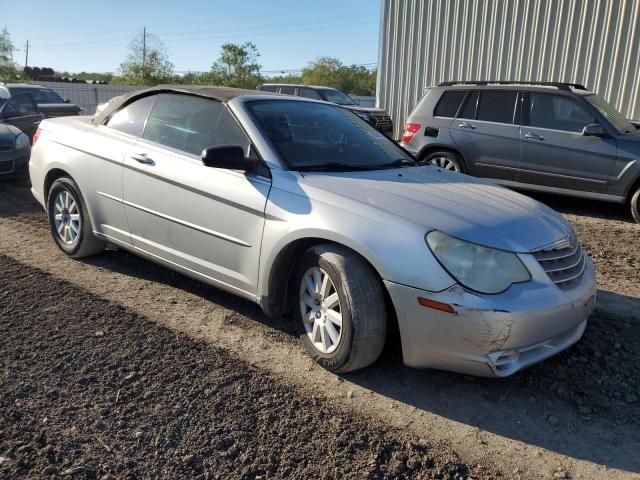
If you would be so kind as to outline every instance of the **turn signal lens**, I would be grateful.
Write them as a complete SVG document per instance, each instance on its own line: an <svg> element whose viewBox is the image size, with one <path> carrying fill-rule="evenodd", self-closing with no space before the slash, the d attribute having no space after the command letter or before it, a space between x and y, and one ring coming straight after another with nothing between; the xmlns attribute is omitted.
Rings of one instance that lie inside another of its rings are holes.
<svg viewBox="0 0 640 480"><path fill-rule="evenodd" d="M418 297L418 303L425 307L431 308L452 314L456 313L454 308L451 305L433 300L427 299L422 297Z"/></svg>
<svg viewBox="0 0 640 480"><path fill-rule="evenodd" d="M406 143L410 142L417 132L421 129L422 125L420 124L412 123L409 123L405 124L405 129L402 136L402 143Z"/></svg>

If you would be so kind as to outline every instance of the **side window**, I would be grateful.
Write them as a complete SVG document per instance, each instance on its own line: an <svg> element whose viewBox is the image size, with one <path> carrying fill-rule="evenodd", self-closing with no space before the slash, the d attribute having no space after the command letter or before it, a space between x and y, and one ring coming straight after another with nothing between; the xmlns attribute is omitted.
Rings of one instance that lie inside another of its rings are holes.
<svg viewBox="0 0 640 480"><path fill-rule="evenodd" d="M131 103L123 108L112 114L107 123L107 126L114 129L134 136L141 137L143 132L145 122L154 103L157 97L156 95L151 95L135 101Z"/></svg>
<svg viewBox="0 0 640 480"><path fill-rule="evenodd" d="M277 91L277 87L275 86L264 85L260 87L260 90L264 91L275 92Z"/></svg>
<svg viewBox="0 0 640 480"><path fill-rule="evenodd" d="M477 102L478 100L478 91L474 91L469 95L468 95L467 99L461 112L458 118L467 119L475 119Z"/></svg>
<svg viewBox="0 0 640 480"><path fill-rule="evenodd" d="M160 94L148 118L143 134L143 138L172 148L199 156L204 148L221 145L241 145L247 153L250 141L227 108L223 103L213 100L189 95L171 94Z"/></svg>
<svg viewBox="0 0 640 480"><path fill-rule="evenodd" d="M434 110L434 116L453 118L456 114L461 103L467 92L458 90L451 90L449 91L445 91L439 101Z"/></svg>
<svg viewBox="0 0 640 480"><path fill-rule="evenodd" d="M321 96L314 90L310 88L298 88L298 94L299 96L311 99L318 100L322 100Z"/></svg>
<svg viewBox="0 0 640 480"><path fill-rule="evenodd" d="M295 93L295 87L289 86L282 86L281 88L280 86L280 91L279 93L290 95L294 95Z"/></svg>
<svg viewBox="0 0 640 480"><path fill-rule="evenodd" d="M506 123L511 124L514 120L514 113L517 96L517 91L481 91L477 112L477 120L501 123Z"/></svg>
<svg viewBox="0 0 640 480"><path fill-rule="evenodd" d="M7 117L16 117L24 115L29 115L38 113L37 107L31 94L27 93L22 93L14 96L7 100L2 113Z"/></svg>
<svg viewBox="0 0 640 480"><path fill-rule="evenodd" d="M571 98L550 94L529 93L529 99L524 117L524 123L528 126L574 132L581 132L585 125L594 122L594 117L588 109Z"/></svg>

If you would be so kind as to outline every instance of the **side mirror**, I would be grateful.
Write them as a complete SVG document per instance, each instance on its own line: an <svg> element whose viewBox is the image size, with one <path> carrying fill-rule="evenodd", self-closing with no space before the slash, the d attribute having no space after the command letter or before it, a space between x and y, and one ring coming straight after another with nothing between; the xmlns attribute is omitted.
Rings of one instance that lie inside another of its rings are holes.
<svg viewBox="0 0 640 480"><path fill-rule="evenodd" d="M590 123L592 124L588 124L583 128L582 135L587 136L595 136L600 137L605 136L606 133L604 129L601 124L595 123Z"/></svg>
<svg viewBox="0 0 640 480"><path fill-rule="evenodd" d="M241 146L235 145L224 145L222 146L208 147L203 150L201 156L203 164L208 167L245 171L246 172L253 171L258 164L257 160L246 157L244 150Z"/></svg>
<svg viewBox="0 0 640 480"><path fill-rule="evenodd" d="M64 99L64 103L71 103L71 100L69 99Z"/></svg>

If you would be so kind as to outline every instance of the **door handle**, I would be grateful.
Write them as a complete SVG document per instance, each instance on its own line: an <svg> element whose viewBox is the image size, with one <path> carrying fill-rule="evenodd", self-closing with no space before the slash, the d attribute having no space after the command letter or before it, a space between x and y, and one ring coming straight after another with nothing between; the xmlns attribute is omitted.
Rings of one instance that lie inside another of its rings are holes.
<svg viewBox="0 0 640 480"><path fill-rule="evenodd" d="M155 162L150 158L148 157L146 153L131 153L130 157L140 163L148 165L154 165Z"/></svg>
<svg viewBox="0 0 640 480"><path fill-rule="evenodd" d="M528 132L525 134L525 138L529 139L533 139L541 141L544 141L544 137L541 136L532 132Z"/></svg>
<svg viewBox="0 0 640 480"><path fill-rule="evenodd" d="M461 128L470 129L475 129L476 127L472 124L468 122L462 122L457 125Z"/></svg>

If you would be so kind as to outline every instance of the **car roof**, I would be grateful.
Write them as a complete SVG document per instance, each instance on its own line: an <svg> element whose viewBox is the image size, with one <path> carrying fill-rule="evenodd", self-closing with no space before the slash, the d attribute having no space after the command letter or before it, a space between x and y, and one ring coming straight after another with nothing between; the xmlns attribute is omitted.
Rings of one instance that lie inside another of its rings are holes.
<svg viewBox="0 0 640 480"><path fill-rule="evenodd" d="M324 86L310 85L302 84L280 83L265 83L260 86L286 86L302 88L328 89L335 90L339 90L333 87Z"/></svg>
<svg viewBox="0 0 640 480"><path fill-rule="evenodd" d="M554 86L536 85L501 84L486 85L464 84L459 85L454 85L440 86L434 87L445 90L460 90L464 91L477 90L526 91L553 92L563 94L571 94L588 95L594 93L588 90L571 88L570 90L566 90L560 89Z"/></svg>
<svg viewBox="0 0 640 480"><path fill-rule="evenodd" d="M48 87L43 86L34 84L24 83L5 83L1 85L7 88L29 88L44 89L48 89Z"/></svg>
<svg viewBox="0 0 640 480"><path fill-rule="evenodd" d="M100 124L115 111L137 99L147 96L162 93L178 93L194 95L212 99L223 102L227 102L237 97L244 96L280 96L272 92L265 92L257 90L242 89L229 87L188 85L160 85L155 87L138 90L112 99L104 110L94 116L93 121L96 124Z"/></svg>

